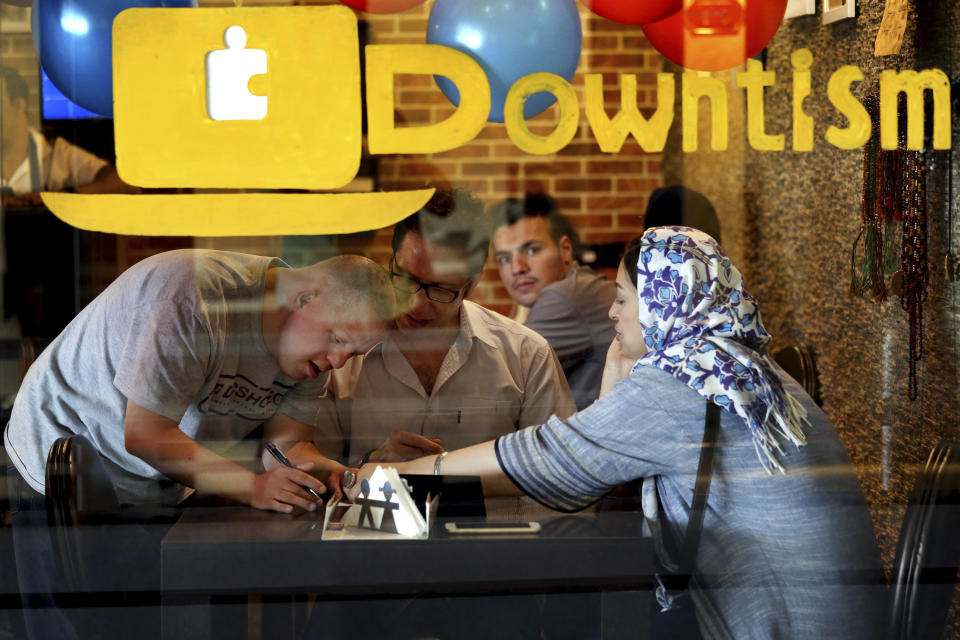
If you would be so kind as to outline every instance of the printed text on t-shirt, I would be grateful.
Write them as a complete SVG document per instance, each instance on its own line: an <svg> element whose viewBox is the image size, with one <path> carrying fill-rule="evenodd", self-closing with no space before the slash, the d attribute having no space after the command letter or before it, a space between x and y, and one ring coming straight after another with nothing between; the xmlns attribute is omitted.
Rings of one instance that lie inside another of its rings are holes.
<svg viewBox="0 0 960 640"><path fill-rule="evenodd" d="M229 415L234 414L246 419L262 421L274 415L286 394L292 387L275 380L271 387L262 387L241 375L220 375L211 393L197 404L199 411L204 414Z"/></svg>

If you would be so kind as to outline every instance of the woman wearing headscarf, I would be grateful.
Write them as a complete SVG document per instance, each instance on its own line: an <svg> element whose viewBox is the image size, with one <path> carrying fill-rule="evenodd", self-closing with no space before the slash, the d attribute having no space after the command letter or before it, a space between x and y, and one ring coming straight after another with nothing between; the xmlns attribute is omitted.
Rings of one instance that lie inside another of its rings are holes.
<svg viewBox="0 0 960 640"><path fill-rule="evenodd" d="M878 638L875 623L881 616L879 560L868 509L844 446L828 419L794 381L765 354L770 335L764 330L754 299L745 291L740 273L710 236L687 227L652 228L628 245L617 279L618 294L609 312L617 330L608 369L615 372L626 361L628 374L592 405L564 421L556 419L447 455L439 462L442 474L481 475L487 495L526 493L553 509L572 512L591 504L621 482L647 477L644 512L655 498L663 509L656 530L679 546L690 512L703 438L706 402L722 407L712 474L691 590L699 630L706 638ZM400 473L432 473L438 460L434 455L397 466ZM661 558L669 567L677 558Z"/></svg>

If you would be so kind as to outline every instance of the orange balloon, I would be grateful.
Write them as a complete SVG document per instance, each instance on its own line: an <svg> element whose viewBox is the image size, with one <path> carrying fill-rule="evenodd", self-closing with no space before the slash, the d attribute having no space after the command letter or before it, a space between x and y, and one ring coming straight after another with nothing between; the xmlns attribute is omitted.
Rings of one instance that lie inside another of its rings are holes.
<svg viewBox="0 0 960 640"><path fill-rule="evenodd" d="M788 0L695 0L682 10L660 21L644 24L642 28L650 43L666 58L688 69L707 71L715 71L732 68L755 56L766 47L782 23Z"/></svg>
<svg viewBox="0 0 960 640"><path fill-rule="evenodd" d="M392 13L406 10L421 4L426 0L339 0L344 4L360 11L371 13Z"/></svg>
<svg viewBox="0 0 960 640"><path fill-rule="evenodd" d="M622 24L639 25L660 20L682 9L684 0L582 0L583 5L600 16Z"/></svg>

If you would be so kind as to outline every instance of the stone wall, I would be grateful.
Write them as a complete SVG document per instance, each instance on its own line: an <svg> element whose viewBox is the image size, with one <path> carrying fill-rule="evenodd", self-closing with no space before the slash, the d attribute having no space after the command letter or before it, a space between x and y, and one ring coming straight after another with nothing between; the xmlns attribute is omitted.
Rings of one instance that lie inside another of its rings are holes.
<svg viewBox="0 0 960 640"><path fill-rule="evenodd" d="M725 243L736 262L742 266L750 290L759 298L765 324L775 338L775 347L792 343L809 345L816 353L825 410L837 426L848 447L873 510L877 534L886 561L892 560L905 502L918 470L937 440L957 437L960 420L957 363L960 328L960 283L947 283L943 266L949 238L947 204L956 194L948 194L947 172L951 151L935 152L936 167L928 178L929 295L924 308L925 355L919 366L920 394L916 401L907 400L907 318L896 295L882 304L849 296L851 247L860 228L863 150L838 150L822 138L827 126L846 127L846 119L827 101L826 88L830 74L845 64L861 68L866 79L851 89L860 100L878 88L879 71L939 68L955 79L960 69L955 39L960 20L960 4L914 1L910 3L909 23L901 54L877 58L872 53L885 3L857 2L858 17L822 26L819 14L786 20L765 53L766 69L777 72L776 85L766 90L766 132L786 134L786 151L760 153L745 143L745 107L735 109L733 97L744 92L731 82L731 148L726 152L682 153L675 147L664 154L664 183L683 181L715 199L720 213ZM805 111L816 119L814 152L792 152L792 52L805 46L814 54L812 93L804 102ZM960 216L953 215L954 256L960 245ZM954 118L954 147L959 142Z"/></svg>

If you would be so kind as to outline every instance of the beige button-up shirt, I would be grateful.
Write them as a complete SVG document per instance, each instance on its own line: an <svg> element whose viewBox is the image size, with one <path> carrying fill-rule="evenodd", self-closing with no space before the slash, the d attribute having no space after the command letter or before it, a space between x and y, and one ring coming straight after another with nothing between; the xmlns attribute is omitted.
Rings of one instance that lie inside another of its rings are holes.
<svg viewBox="0 0 960 640"><path fill-rule="evenodd" d="M7 182L0 179L0 185L10 188L17 195L43 190L52 191L59 191L65 188L82 186L94 181L98 172L109 163L97 156L58 137L52 146L48 143L41 133L31 128L30 133L37 145L41 184L35 188L31 183L30 157L26 157Z"/></svg>
<svg viewBox="0 0 960 640"><path fill-rule="evenodd" d="M544 423L552 414L564 419L575 412L575 406L562 369L547 342L535 332L497 313L466 300L460 312L460 332L444 359L432 392L427 394L413 369L392 339L388 338L364 356L351 359L346 366L330 374L316 421L317 445L324 454L356 463L364 453L380 446L393 430L400 429L440 440L447 451L483 442L526 426Z"/></svg>

